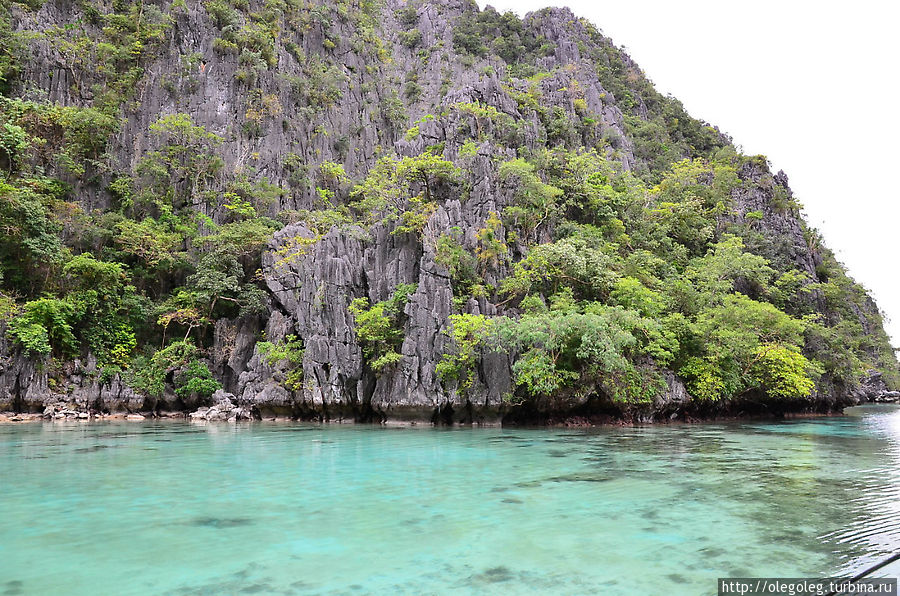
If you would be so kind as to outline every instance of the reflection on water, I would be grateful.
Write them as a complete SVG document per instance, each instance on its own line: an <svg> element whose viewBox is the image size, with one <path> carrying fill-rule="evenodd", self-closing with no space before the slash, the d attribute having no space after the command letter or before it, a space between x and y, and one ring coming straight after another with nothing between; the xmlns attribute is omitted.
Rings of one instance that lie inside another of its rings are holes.
<svg viewBox="0 0 900 596"><path fill-rule="evenodd" d="M841 418L589 430L403 429L361 426L130 424L59 424L0 426L0 594L216 594L511 593L696 594L713 592L717 576L821 576L853 573L900 549L900 408L885 406L852 409ZM880 574L896 575L897 566Z"/></svg>

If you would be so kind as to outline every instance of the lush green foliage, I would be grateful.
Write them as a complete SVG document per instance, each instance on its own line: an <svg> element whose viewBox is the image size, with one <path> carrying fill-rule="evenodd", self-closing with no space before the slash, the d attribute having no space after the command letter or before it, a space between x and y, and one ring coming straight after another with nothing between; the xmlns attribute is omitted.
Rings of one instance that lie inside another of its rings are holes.
<svg viewBox="0 0 900 596"><path fill-rule="evenodd" d="M42 355L49 354L53 348L58 355L73 355L76 345L76 341L72 331L72 323L75 316L75 311L71 304L61 300L49 298L42 298L25 304L23 313L10 321L10 332L13 338L19 340L32 355Z"/></svg>
<svg viewBox="0 0 900 596"><path fill-rule="evenodd" d="M218 385L199 359L211 339L206 330L217 318L260 312L264 294L255 278L262 250L279 224L259 215L282 191L251 171L222 172L221 137L194 123L189 114L177 113L159 118L147 131L152 146L140 154L134 169L120 170L107 151L107 140L119 130L122 109L141 70L136 65L165 34L169 21L156 8L123 1L108 15L90 12L89 17L104 25L102 48L82 30L52 30L42 33L79 81L98 80L93 107L64 106L16 98L0 98L0 161L7 173L0 185L0 226L6 232L0 240L0 295L7 334L32 356L66 359L93 353L106 381L117 371L135 368L126 375L136 388L161 396L167 382L182 395L208 396ZM164 342L174 330L197 350L178 375L158 356L136 355ZM74 199L71 186L51 176L64 177L102 193L101 180L108 179L112 209L85 211ZM106 63L106 55L118 56Z"/></svg>
<svg viewBox="0 0 900 596"><path fill-rule="evenodd" d="M193 360L186 365L183 370L179 372L174 381L175 387L175 392L179 397L196 396L207 400L216 391L222 388L221 384L213 378L212 374L207 365L196 360Z"/></svg>
<svg viewBox="0 0 900 596"><path fill-rule="evenodd" d="M400 284L389 299L370 305L368 298L355 298L347 308L355 321L357 337L363 347L363 354L372 370L379 372L398 363L402 358L399 352L403 339L404 308L409 298L416 290L416 284Z"/></svg>
<svg viewBox="0 0 900 596"><path fill-rule="evenodd" d="M751 159L725 152L715 160L676 161L656 185L649 186L593 152L573 152L557 149L502 163L499 176L512 190L515 205L505 211L504 227L508 243L525 254L513 262L492 298L507 306L518 305L520 317L495 320L488 335L492 348L517 353L513 369L520 399L582 399L596 394L628 403L650 400L662 387L661 367L676 369L695 398L712 401L754 395L777 399L803 399L811 396L819 378L858 378L864 366L882 367L890 379L893 369L884 334L867 341L845 301L839 308L837 300L854 300L855 287L836 265L828 268L836 280L817 281L791 267L792 260L771 261L755 250L760 240L730 221L733 195L744 183L736 172ZM437 239L435 260L449 270L455 290L477 295L479 242L467 247L451 234ZM832 316L844 311L836 325L809 306L812 293L819 290L834 296ZM459 347L452 345L438 369L452 381ZM842 349L835 345L837 336L856 339Z"/></svg>
<svg viewBox="0 0 900 596"><path fill-rule="evenodd" d="M152 397L161 397L164 393L167 382L171 382L177 395L183 398L193 395L206 399L222 386L213 377L206 364L198 359L200 351L191 341L176 341L149 356L138 356L127 374L126 379L132 387Z"/></svg>
<svg viewBox="0 0 900 596"><path fill-rule="evenodd" d="M507 319L498 325L498 340L500 347L514 350L522 354L513 367L516 382L532 397L587 397L598 387L611 399L622 401L644 401L653 397L661 388L661 378L654 371L635 366L634 361L641 356L653 356L662 366L671 361L680 346L673 334L657 321L642 317L634 311L593 303L576 304L569 289L552 297L549 310L543 310L536 304L518 320Z"/></svg>
<svg viewBox="0 0 900 596"><path fill-rule="evenodd" d="M482 11L464 14L458 21L454 29L453 42L456 49L461 52L482 56L490 52L498 55L509 64L530 63L536 58L552 53L554 46L541 37L535 35L531 29L525 27L522 21L512 12L500 13L489 7Z"/></svg>
<svg viewBox="0 0 900 596"><path fill-rule="evenodd" d="M302 340L295 335L288 335L283 342L277 342L261 341L257 343L257 350L269 365L284 367L285 371L282 381L283 386L292 391L300 391L303 387L303 363L304 349Z"/></svg>
<svg viewBox="0 0 900 596"><path fill-rule="evenodd" d="M452 188L460 182L462 171L451 162L429 152L416 156L399 159L389 156L380 159L362 182L351 190L354 211L369 225L383 221L391 222L400 219L400 225L394 230L395 234L412 233L420 235L431 215L436 209L438 201L446 197Z"/></svg>
<svg viewBox="0 0 900 596"><path fill-rule="evenodd" d="M449 386L464 394L472 387L475 375L475 369L480 349L493 325L493 320L481 315L458 314L450 316L450 327L446 332L452 339L452 349L444 354L436 367L436 372L444 385Z"/></svg>

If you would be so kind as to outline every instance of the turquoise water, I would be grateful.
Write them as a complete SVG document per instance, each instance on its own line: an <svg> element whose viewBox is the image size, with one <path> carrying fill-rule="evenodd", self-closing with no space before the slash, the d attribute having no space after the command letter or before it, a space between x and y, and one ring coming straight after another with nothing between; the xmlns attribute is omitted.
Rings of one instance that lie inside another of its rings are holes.
<svg viewBox="0 0 900 596"><path fill-rule="evenodd" d="M23 424L0 427L0 594L481 594L709 594L720 576L817 576L851 572L900 547L900 409L873 406L840 418L584 430L454 429L259 424L197 426L186 423Z"/></svg>

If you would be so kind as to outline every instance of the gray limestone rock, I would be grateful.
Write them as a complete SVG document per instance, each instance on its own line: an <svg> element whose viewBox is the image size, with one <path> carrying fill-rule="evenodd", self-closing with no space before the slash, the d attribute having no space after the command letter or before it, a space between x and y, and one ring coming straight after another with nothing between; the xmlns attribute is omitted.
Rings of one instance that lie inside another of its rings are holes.
<svg viewBox="0 0 900 596"><path fill-rule="evenodd" d="M228 393L220 389L213 394L212 399L212 405L208 407L204 406L189 414L189 418L194 421L227 421L231 422L252 420L253 418L250 408L238 404L238 401L234 394Z"/></svg>

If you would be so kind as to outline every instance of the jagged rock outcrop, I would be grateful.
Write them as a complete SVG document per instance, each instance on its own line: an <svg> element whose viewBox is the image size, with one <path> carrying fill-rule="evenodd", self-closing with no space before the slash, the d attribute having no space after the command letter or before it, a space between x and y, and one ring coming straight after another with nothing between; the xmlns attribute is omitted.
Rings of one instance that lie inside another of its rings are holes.
<svg viewBox="0 0 900 596"><path fill-rule="evenodd" d="M20 350L14 346L7 336L5 326L0 326L0 374L0 411L26 411L44 409L40 406L49 393L47 374L41 370L41 362L25 357Z"/></svg>
<svg viewBox="0 0 900 596"><path fill-rule="evenodd" d="M146 399L125 383L120 375L116 374L102 381L94 358L89 358L83 364L79 359L68 364L63 371L55 371L55 376L51 377L50 362L28 358L22 351L11 346L5 333L0 334L0 411L42 413L53 416L62 410L83 414L106 412L135 413L146 409Z"/></svg>
<svg viewBox="0 0 900 596"><path fill-rule="evenodd" d="M233 394L218 390L212 396L212 405L201 407L194 411L189 416L192 421L207 421L211 422L222 421L227 421L231 422L253 420L253 414L249 408L238 405L238 400Z"/></svg>

